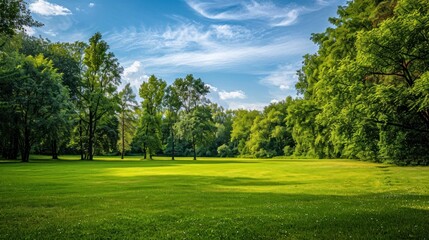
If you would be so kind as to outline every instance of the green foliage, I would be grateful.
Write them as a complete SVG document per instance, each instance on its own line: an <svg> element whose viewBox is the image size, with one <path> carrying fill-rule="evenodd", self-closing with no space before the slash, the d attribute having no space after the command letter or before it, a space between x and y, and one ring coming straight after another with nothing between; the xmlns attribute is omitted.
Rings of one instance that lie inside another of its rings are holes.
<svg viewBox="0 0 429 240"><path fill-rule="evenodd" d="M29 158L31 147L52 131L58 130L59 125L64 124L65 118L65 111L68 106L68 93L61 83L61 75L56 72L51 61L47 59L42 54L35 57L30 56L18 59L16 70L18 74L8 85L10 93L9 98L1 104L6 108L6 112L13 114L12 120L19 134L19 144L22 161L27 162Z"/></svg>
<svg viewBox="0 0 429 240"><path fill-rule="evenodd" d="M158 79L153 75L149 77L148 82L143 82L140 87L139 93L141 98L143 99L142 104L142 113L139 127L137 131L137 137L139 141L143 143L143 148L145 155L145 159L148 152L151 159L154 154L162 148L161 135L161 113L160 113L163 101L164 93L165 95L166 82L161 79Z"/></svg>
<svg viewBox="0 0 429 240"><path fill-rule="evenodd" d="M250 150L247 147L246 143L250 137L250 130L252 126L254 121L260 114L257 110L250 111L241 109L242 110L235 110L234 114L231 133L231 140L232 144L236 147L240 155L245 155L250 154Z"/></svg>
<svg viewBox="0 0 429 240"><path fill-rule="evenodd" d="M121 153L121 159L123 159L126 151L131 149L131 142L136 130L137 118L136 109L137 111L137 104L136 97L131 88L129 83L118 93L119 103L118 121L119 139L117 145Z"/></svg>
<svg viewBox="0 0 429 240"><path fill-rule="evenodd" d="M298 92L304 95L304 99L296 100L288 107L288 125L292 130L293 137L296 142L295 155L307 155L321 157L341 157L367 159L378 161L389 160L405 163L416 161L427 165L427 143L429 139L429 109L426 100L427 92L424 84L429 65L427 41L429 25L428 24L429 2L416 0L386 1L359 0L351 2L338 10L339 17L330 19L336 28L329 28L323 33L313 35L313 41L320 46L317 54L305 56L303 68L299 72Z"/></svg>
<svg viewBox="0 0 429 240"><path fill-rule="evenodd" d="M100 33L96 33L89 39L89 45L84 49L83 64L84 70L82 76L78 95L79 97L77 106L81 124L79 132L81 137L86 132L86 137L79 140L88 142L81 144L86 146L85 152L82 156L86 155L86 159L93 160L94 146L97 140L96 135L97 129L102 121L109 122L108 115L114 115L117 104L116 91L117 87L120 83L120 75L123 71L113 53L108 52L109 47L107 43L103 41ZM103 120L104 116L108 119ZM116 146L116 138L115 143Z"/></svg>
<svg viewBox="0 0 429 240"><path fill-rule="evenodd" d="M31 16L30 12L27 8L27 3L23 0L0 0L0 34L10 35L14 35L18 31L23 31L25 26L30 27L40 27L44 25L39 22L35 21Z"/></svg>
<svg viewBox="0 0 429 240"><path fill-rule="evenodd" d="M263 114L256 117L253 122L250 132L249 140L246 142L247 148L251 154L258 158L264 158L283 155L284 146L294 147L295 144L290 133L289 132L286 125L287 107L288 103L292 101L289 97L286 102L273 103L264 109Z"/></svg>
<svg viewBox="0 0 429 240"><path fill-rule="evenodd" d="M211 110L207 105L210 101L205 97L209 92L209 87L205 85L201 78L195 79L191 73L184 78L177 78L173 84L178 98L181 103L182 110L179 116L179 121L174 126L174 131L176 131L179 138L189 142L192 146L194 160L196 160L197 152L197 147L200 148L200 153L205 156L210 151L205 147L213 138L213 134L215 127L213 123Z"/></svg>

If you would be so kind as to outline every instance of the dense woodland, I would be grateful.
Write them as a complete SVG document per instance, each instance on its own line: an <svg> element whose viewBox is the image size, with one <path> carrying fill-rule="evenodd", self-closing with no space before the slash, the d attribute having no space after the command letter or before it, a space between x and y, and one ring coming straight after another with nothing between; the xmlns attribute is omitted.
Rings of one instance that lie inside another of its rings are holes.
<svg viewBox="0 0 429 240"><path fill-rule="evenodd" d="M206 98L210 89L202 80L191 74L180 76L170 84L154 75L142 83L138 93L134 93L129 85L120 89L122 68L100 33L95 33L88 42L52 43L47 39L32 37L25 34L23 26L39 27L43 24L33 20L24 1L0 0L0 150L3 158L29 160L30 153L51 154L54 159L60 154L79 154L82 159L92 160L94 155L106 154L117 155L141 154L148 159L155 155L180 156L213 156L228 157L239 156L263 158L282 156L329 158L349 158L376 161L387 161L399 164L429 164L429 1L423 0L356 0L338 8L338 16L329 20L332 26L324 32L312 34L311 38L318 47L317 53L304 56L302 69L298 70L299 81L296 85L298 97L271 104L262 111L238 110L227 110ZM136 94L143 100L137 103Z"/></svg>

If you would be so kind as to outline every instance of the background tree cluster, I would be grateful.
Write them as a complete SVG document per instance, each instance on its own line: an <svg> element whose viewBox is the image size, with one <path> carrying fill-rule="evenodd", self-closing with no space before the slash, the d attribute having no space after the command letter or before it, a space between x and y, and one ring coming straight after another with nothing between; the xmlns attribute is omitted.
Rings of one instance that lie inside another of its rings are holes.
<svg viewBox="0 0 429 240"><path fill-rule="evenodd" d="M210 89L202 80L191 75L176 79L171 85L153 75L141 84L138 94L140 102L128 83L120 90L122 68L99 32L95 34L87 42L53 43L46 39L30 37L23 32L25 26L37 27L42 25L32 19L24 1L1 1L0 52L0 150L4 158L28 160L30 152L50 154L56 159L58 154L80 154L82 159L92 160L95 154L120 154L123 159L126 154L143 154L145 159L157 155L182 156L219 156L223 157L240 156L264 158L284 155L305 156L324 158L349 158L379 161L393 161L399 164L429 164L429 30L429 2L425 0L362 0L352 1L338 9L338 17L329 19L333 25L324 32L312 35L312 40L320 47L316 53L304 56L302 69L298 71L299 80L296 86L299 96L269 105L262 111L228 110L206 99Z"/></svg>

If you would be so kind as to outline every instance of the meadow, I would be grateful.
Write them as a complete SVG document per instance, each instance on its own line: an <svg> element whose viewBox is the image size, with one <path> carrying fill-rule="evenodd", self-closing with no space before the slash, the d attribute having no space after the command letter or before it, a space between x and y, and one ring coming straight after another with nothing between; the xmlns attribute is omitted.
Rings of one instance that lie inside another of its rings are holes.
<svg viewBox="0 0 429 240"><path fill-rule="evenodd" d="M202 158L194 162L189 158L179 158L174 161L159 157L152 160L142 160L138 157L128 157L125 161L115 157L97 157L95 161L76 161L76 156L62 156L60 160L54 161L42 156L32 156L31 163L0 162L0 239L7 239L411 239L429 239L429 167L400 167L392 165L346 160L282 159L240 159Z"/></svg>

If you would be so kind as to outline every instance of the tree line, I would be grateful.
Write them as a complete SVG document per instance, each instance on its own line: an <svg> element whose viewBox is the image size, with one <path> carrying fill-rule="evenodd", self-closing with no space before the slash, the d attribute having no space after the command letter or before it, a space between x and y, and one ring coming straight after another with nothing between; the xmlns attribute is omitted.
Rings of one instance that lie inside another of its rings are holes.
<svg viewBox="0 0 429 240"><path fill-rule="evenodd" d="M142 101L138 103L129 83L120 90L122 68L100 33L94 34L88 42L52 43L47 39L31 37L22 32L23 26L42 26L32 19L23 1L1 1L2 21L0 35L0 119L0 150L4 158L28 161L30 152L50 154L55 158L60 154L80 154L81 159L92 160L95 154L119 154L123 159L126 154L142 154L145 159L157 155L180 156L216 156L227 157L240 156L266 158L277 156L301 156L323 158L348 158L378 161L392 161L398 164L429 164L429 158L429 15L429 3L423 0L356 0L338 8L338 17L328 19L332 25L325 32L312 35L312 39L318 46L318 52L304 56L303 67L298 72L299 80L296 86L299 95L265 107L263 111L249 110L228 110L208 100L209 87L200 79L191 74L176 79L170 84L154 75L140 85L138 95Z"/></svg>

